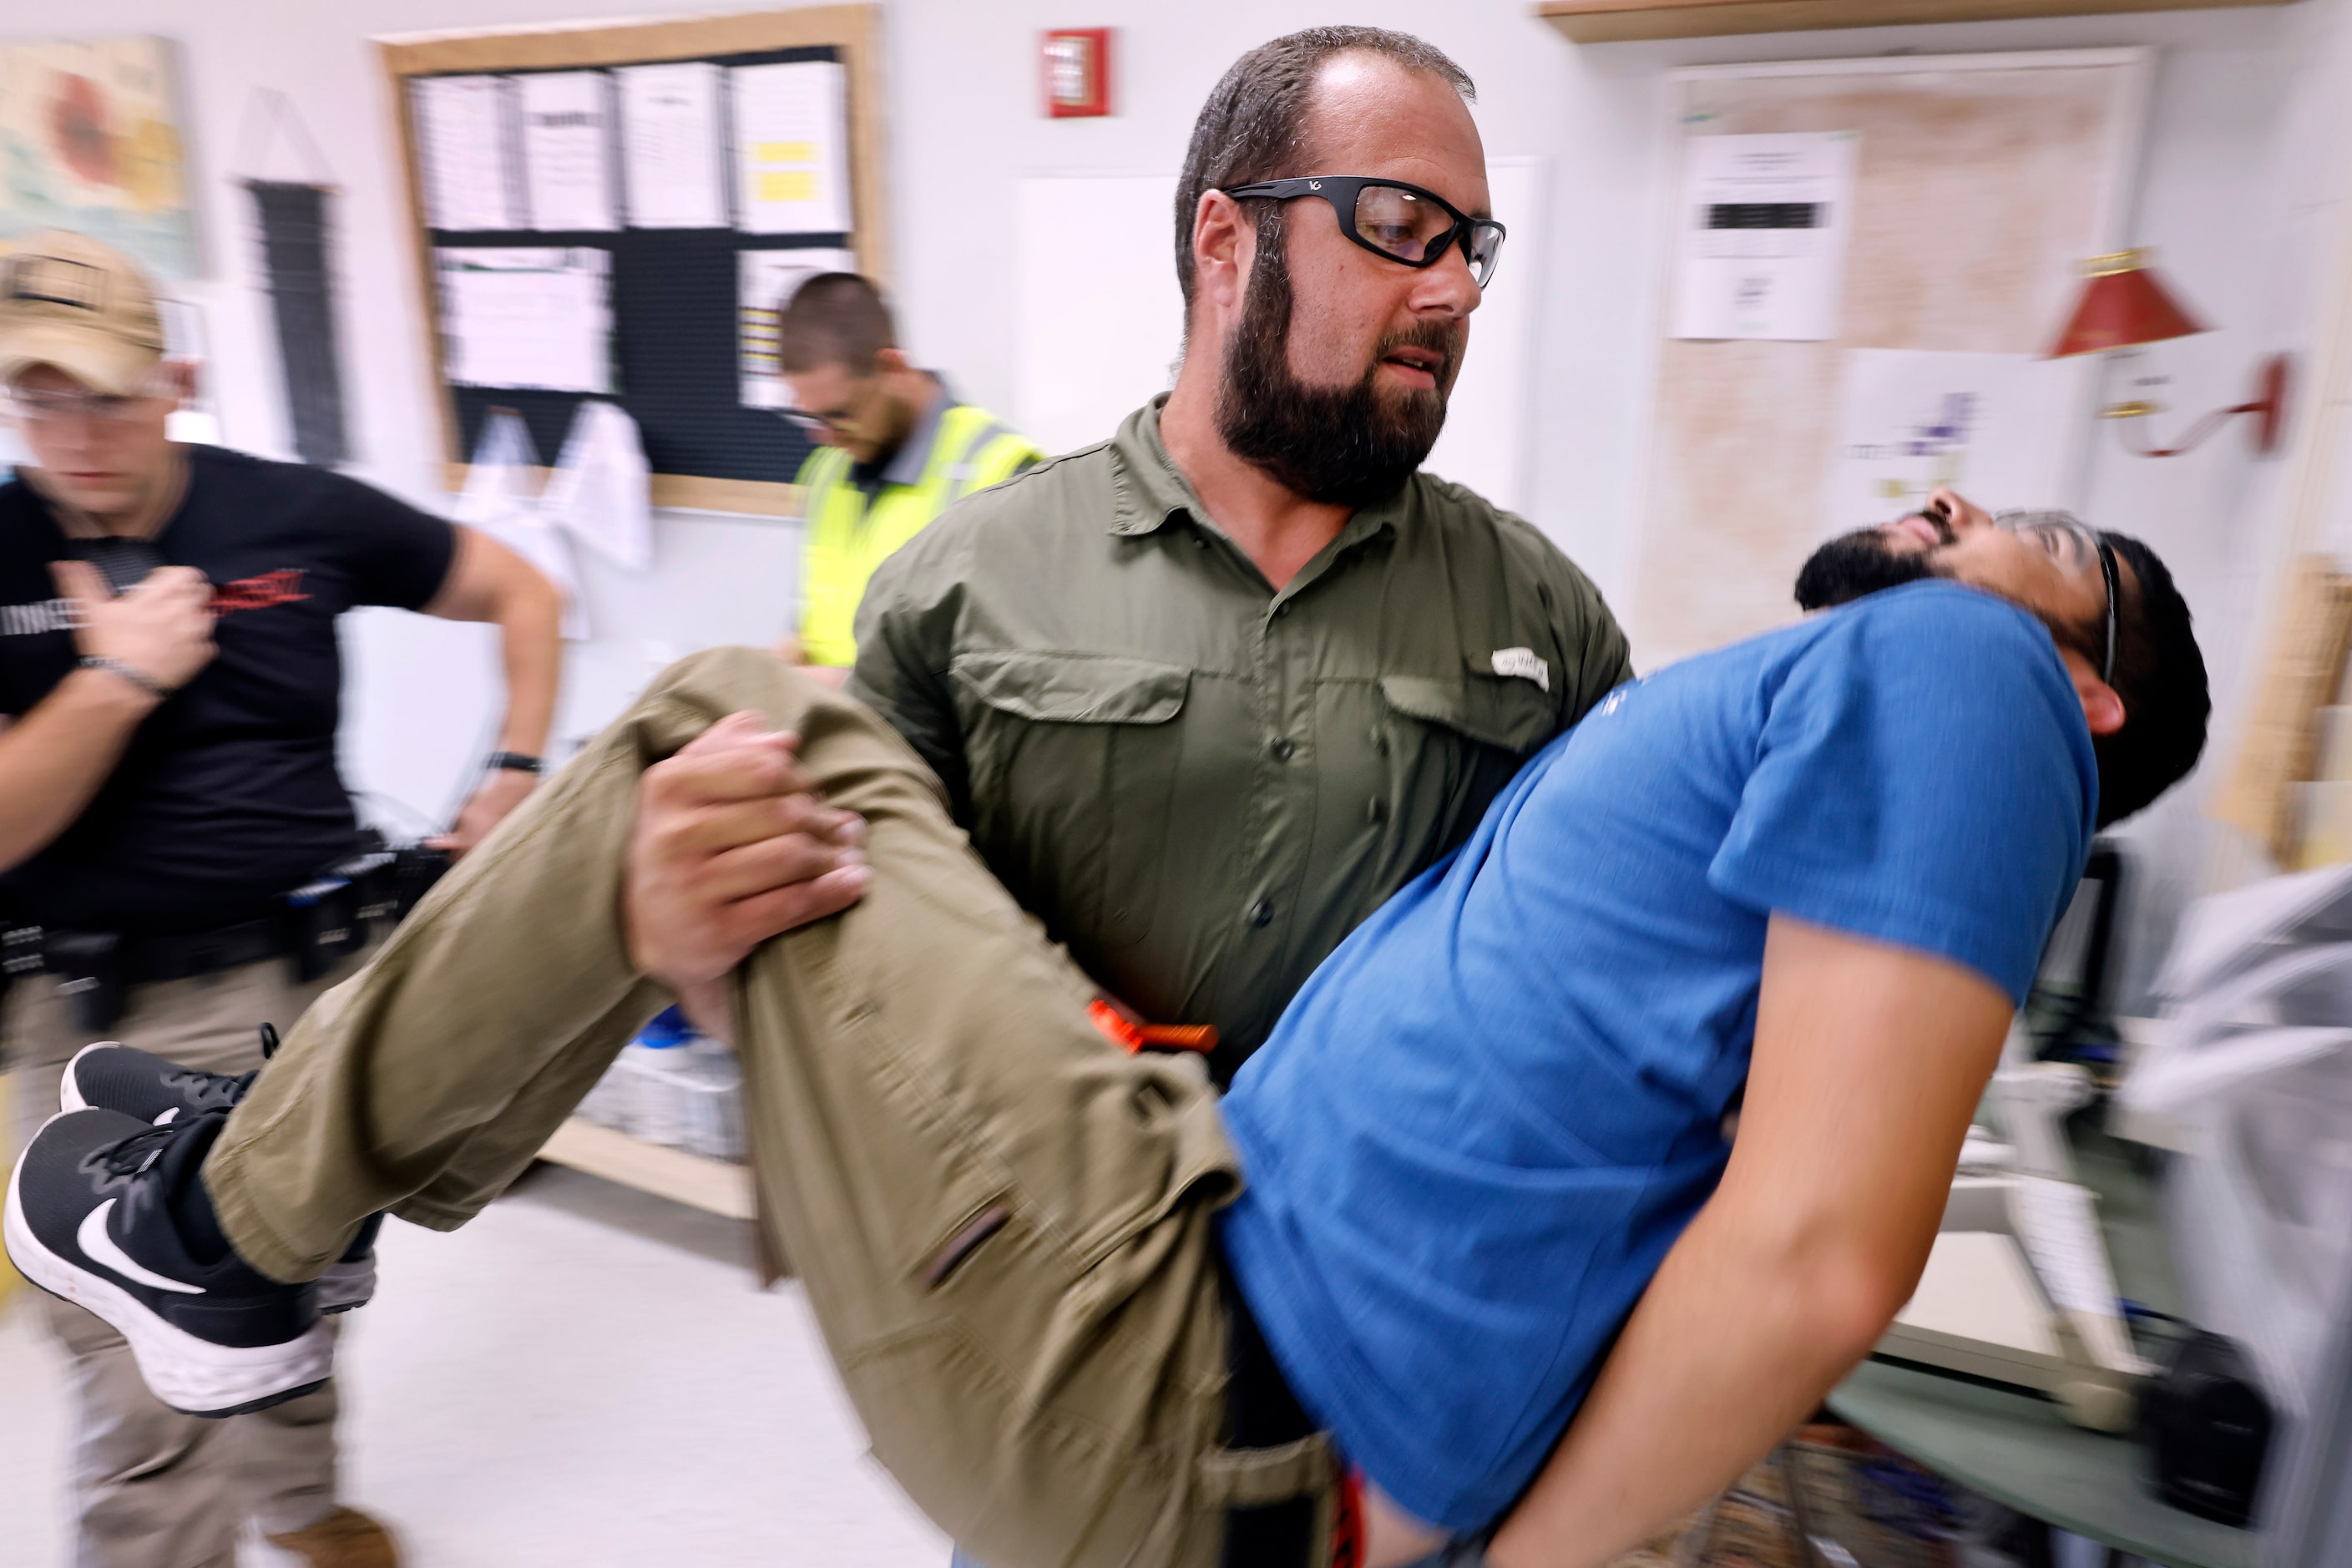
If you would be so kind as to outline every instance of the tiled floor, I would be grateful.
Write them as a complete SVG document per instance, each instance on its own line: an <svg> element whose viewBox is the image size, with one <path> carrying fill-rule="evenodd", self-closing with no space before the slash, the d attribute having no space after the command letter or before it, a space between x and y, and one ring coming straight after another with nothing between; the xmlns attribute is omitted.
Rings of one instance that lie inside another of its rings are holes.
<svg viewBox="0 0 2352 1568"><path fill-rule="evenodd" d="M795 1287L758 1293L744 1260L742 1226L572 1173L543 1167L468 1227L446 1237L391 1222L382 1241L382 1293L351 1321L344 1342L346 1497L398 1525L413 1568L578 1568L653 1563L667 1568L941 1568L949 1547L869 1458ZM63 1377L54 1349L22 1300L0 1310L0 1565L33 1568L67 1562L62 1503ZM263 1548L246 1554L253 1568L282 1559Z"/></svg>

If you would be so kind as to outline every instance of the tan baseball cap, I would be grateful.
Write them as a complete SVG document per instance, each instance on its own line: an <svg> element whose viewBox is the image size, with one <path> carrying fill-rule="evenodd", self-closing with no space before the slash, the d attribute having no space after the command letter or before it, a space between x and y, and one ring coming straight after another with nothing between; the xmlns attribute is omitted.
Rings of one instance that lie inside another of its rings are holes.
<svg viewBox="0 0 2352 1568"><path fill-rule="evenodd" d="M136 264L114 248L69 231L51 230L26 237L0 252L0 383L6 383L30 366L47 364L60 369L98 392L135 396L165 351L165 338L153 292Z"/></svg>

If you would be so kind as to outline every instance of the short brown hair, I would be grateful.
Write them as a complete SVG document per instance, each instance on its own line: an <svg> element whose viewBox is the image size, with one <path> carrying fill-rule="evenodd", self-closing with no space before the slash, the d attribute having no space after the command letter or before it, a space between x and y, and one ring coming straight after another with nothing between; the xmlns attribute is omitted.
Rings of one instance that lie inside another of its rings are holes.
<svg viewBox="0 0 2352 1568"><path fill-rule="evenodd" d="M1265 43L1241 56L1213 89L1195 121L1175 197L1175 253L1180 285L1188 312L1195 291L1191 237L1199 201L1204 193L1307 172L1288 166L1304 150L1307 114L1314 88L1324 66L1339 54L1370 53L1443 79L1467 101L1475 101L1475 85L1462 68L1436 47L1409 34L1366 26L1327 26L1304 29Z"/></svg>
<svg viewBox="0 0 2352 1568"><path fill-rule="evenodd" d="M881 351L897 346L891 313L877 288L864 276L847 272L831 272L810 279L794 292L778 313L778 361L783 372L797 374L834 363L845 364L853 374L862 376L874 372Z"/></svg>

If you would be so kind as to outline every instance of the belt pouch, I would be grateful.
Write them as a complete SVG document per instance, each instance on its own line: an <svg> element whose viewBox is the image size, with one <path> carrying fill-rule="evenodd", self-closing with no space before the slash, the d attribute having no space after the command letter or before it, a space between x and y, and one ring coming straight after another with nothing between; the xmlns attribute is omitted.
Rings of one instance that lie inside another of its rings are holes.
<svg viewBox="0 0 2352 1568"><path fill-rule="evenodd" d="M286 896L285 915L288 924L288 942L297 982L304 984L328 973L341 958L362 948L366 939L366 925L361 918L359 891L349 880L331 879L312 883Z"/></svg>
<svg viewBox="0 0 2352 1568"><path fill-rule="evenodd" d="M448 851L420 843L404 846L395 851L391 870L394 889L392 918L395 923L405 916L445 873L451 868L452 858Z"/></svg>
<svg viewBox="0 0 2352 1568"><path fill-rule="evenodd" d="M124 1012L127 987L122 967L120 937L114 933L83 932L51 932L44 942L46 967L57 976L59 993L71 998L79 1027L99 1036L112 1027Z"/></svg>

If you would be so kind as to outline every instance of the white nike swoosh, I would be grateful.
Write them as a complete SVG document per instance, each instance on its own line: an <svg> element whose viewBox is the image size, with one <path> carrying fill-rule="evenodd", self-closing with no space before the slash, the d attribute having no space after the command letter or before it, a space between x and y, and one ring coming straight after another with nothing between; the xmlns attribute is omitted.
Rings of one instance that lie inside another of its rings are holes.
<svg viewBox="0 0 2352 1568"><path fill-rule="evenodd" d="M181 1107L173 1107L166 1110L154 1118L152 1125L160 1126L168 1124L174 1121L180 1112Z"/></svg>
<svg viewBox="0 0 2352 1568"><path fill-rule="evenodd" d="M120 1248L106 1229L106 1221L118 1201L110 1198L87 1215L77 1231L77 1245L89 1259L125 1278L151 1287L183 1293L204 1294L203 1288L163 1277L141 1266Z"/></svg>

